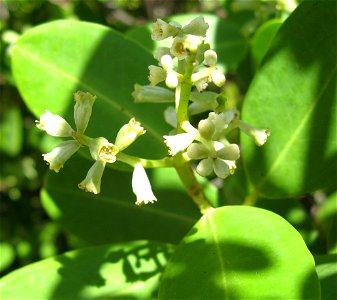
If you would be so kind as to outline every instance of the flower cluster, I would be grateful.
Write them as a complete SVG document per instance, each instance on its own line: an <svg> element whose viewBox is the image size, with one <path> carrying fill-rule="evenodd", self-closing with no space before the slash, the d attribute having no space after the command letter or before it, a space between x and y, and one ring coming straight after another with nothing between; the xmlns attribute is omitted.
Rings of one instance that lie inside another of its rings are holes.
<svg viewBox="0 0 337 300"><path fill-rule="evenodd" d="M105 137L92 138L84 134L91 116L92 110L96 97L88 93L80 91L74 94L75 103L74 110L74 117L76 128L75 131L65 119L46 110L37 123L37 127L52 136L61 137L71 137L72 140L63 141L49 153L43 155L44 160L48 163L50 169L58 173L65 163L81 147L88 146L91 156L95 162L89 170L85 179L78 184L79 188L97 195L100 191L101 181L104 170L107 163L114 163L117 159L117 155L126 148L130 146L138 137L146 132L142 126L133 118L119 130L114 143L110 143ZM134 167L132 183L133 190L137 197L137 203L138 205L150 202L156 201L144 169L142 165L138 163Z"/></svg>
<svg viewBox="0 0 337 300"><path fill-rule="evenodd" d="M174 156L181 152L186 152L188 160L199 160L195 171L202 176L207 176L213 173L220 178L225 178L229 175L235 173L236 163L240 156L240 150L238 144L231 144L227 138L228 133L235 128L238 128L253 138L258 146L262 146L266 141L269 134L268 130L255 128L239 119L239 113L235 110L226 110L226 100L222 94L205 90L210 83L219 88L225 84L226 78L217 66L217 54L204 39L209 26L201 16L193 20L186 26L173 22L168 23L159 19L153 24L152 39L157 41L172 37L171 47L159 47L153 55L158 61L158 66L149 65L149 77L150 85L145 86L135 85L133 96L136 102L175 102L175 107L169 107L164 114L165 120L176 129L174 135L164 135L164 141L168 148L169 155ZM190 116L209 111L208 118L201 120L196 128L190 122ZM167 88L156 85L164 81ZM176 94L172 93L171 88L176 88ZM185 100L185 107L182 105Z"/></svg>

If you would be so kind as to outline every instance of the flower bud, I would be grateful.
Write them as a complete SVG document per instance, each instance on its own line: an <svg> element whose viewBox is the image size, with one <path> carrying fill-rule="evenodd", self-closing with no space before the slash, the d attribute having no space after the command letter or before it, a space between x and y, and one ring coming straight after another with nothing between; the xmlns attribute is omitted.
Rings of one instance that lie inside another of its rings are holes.
<svg viewBox="0 0 337 300"><path fill-rule="evenodd" d="M63 166L66 161L79 149L81 145L77 141L73 140L68 140L70 141L65 141L61 143L57 146L50 152L46 154L42 154L45 161L49 164L49 168L57 173L59 172L59 171Z"/></svg>
<svg viewBox="0 0 337 300"><path fill-rule="evenodd" d="M217 158L214 161L214 172L217 176L218 177L224 179L231 174L230 168L229 167L225 161Z"/></svg>
<svg viewBox="0 0 337 300"><path fill-rule="evenodd" d="M87 127L92 111L92 107L95 101L96 97L87 92L87 93L81 92L83 91L79 91L74 94L75 103L76 101L74 108L74 117L77 130L80 133L84 133Z"/></svg>
<svg viewBox="0 0 337 300"><path fill-rule="evenodd" d="M86 191L87 192L91 192L95 194L101 193L100 192L101 179L104 171L104 170L106 162L105 161L97 160L89 170L86 177L78 186L81 189Z"/></svg>
<svg viewBox="0 0 337 300"><path fill-rule="evenodd" d="M208 140L211 140L215 130L215 128L214 124L211 120L207 119L203 119L205 120L201 120L198 124L198 131L201 137L202 137Z"/></svg>
<svg viewBox="0 0 337 300"><path fill-rule="evenodd" d="M119 149L113 144L103 137L100 137L95 139L91 139L89 146L88 144L91 155L94 160L101 160L105 162L112 163L116 162L116 155L119 151Z"/></svg>
<svg viewBox="0 0 337 300"><path fill-rule="evenodd" d="M164 112L164 116L165 122L172 126L174 128L178 127L177 126L177 121L175 107L171 106L170 106L166 108Z"/></svg>
<svg viewBox="0 0 337 300"><path fill-rule="evenodd" d="M137 84L134 85L134 90L132 94L135 103L161 103L174 102L175 98L175 94L172 91L162 87L157 86L147 85L144 86Z"/></svg>
<svg viewBox="0 0 337 300"><path fill-rule="evenodd" d="M206 158L209 154L209 152L205 145L204 145L200 143L192 143L187 149L187 154L190 159L201 159Z"/></svg>
<svg viewBox="0 0 337 300"><path fill-rule="evenodd" d="M160 82L164 81L166 78L166 71L162 68L157 66L151 65L148 67L150 73L148 78L151 84L152 85L156 85Z"/></svg>
<svg viewBox="0 0 337 300"><path fill-rule="evenodd" d="M198 174L205 177L211 174L213 170L213 159L211 158L206 158L202 160L201 160L197 166L196 170Z"/></svg>
<svg viewBox="0 0 337 300"><path fill-rule="evenodd" d="M173 68L173 63L174 65L172 57L170 55L166 54L167 55L162 56L160 61L162 66L165 70L167 72L172 70Z"/></svg>
<svg viewBox="0 0 337 300"><path fill-rule="evenodd" d="M117 146L119 150L120 151L121 151L126 148L134 142L138 137L146 132L139 122L136 121L133 117L129 122L129 123L124 125L119 131L116 138L115 142L115 146Z"/></svg>
<svg viewBox="0 0 337 300"><path fill-rule="evenodd" d="M181 29L173 24L166 23L166 22L160 19L156 19L158 20L154 23L153 24L153 30L151 35L152 39L157 41L162 40L168 37L177 35Z"/></svg>
<svg viewBox="0 0 337 300"><path fill-rule="evenodd" d="M133 191L137 198L136 205L141 205L155 202L157 200L153 193L149 180L144 168L140 163L135 165L132 178L132 187Z"/></svg>
<svg viewBox="0 0 337 300"><path fill-rule="evenodd" d="M231 160L235 161L235 160L239 159L240 155L240 150L237 144L229 144L218 150L217 151L217 157L224 160Z"/></svg>
<svg viewBox="0 0 337 300"><path fill-rule="evenodd" d="M213 50L207 50L206 52L205 50L204 56L204 60L206 65L210 67L215 67L215 66L217 62L217 55L215 51Z"/></svg>
<svg viewBox="0 0 337 300"><path fill-rule="evenodd" d="M194 35L187 35L185 38L184 44L184 48L189 52L194 53L199 49L199 46L201 46L203 42L203 39L198 36Z"/></svg>
<svg viewBox="0 0 337 300"><path fill-rule="evenodd" d="M182 133L172 136L164 136L165 142L164 140L165 143L169 149L169 154L172 156L176 155L179 152L184 150L192 143L195 138L195 134L187 133Z"/></svg>
<svg viewBox="0 0 337 300"><path fill-rule="evenodd" d="M207 28L208 30L209 26L201 15L193 20L187 25L182 28L182 31L186 34L190 34L198 36L206 36Z"/></svg>
<svg viewBox="0 0 337 300"><path fill-rule="evenodd" d="M217 70L215 70L211 73L211 77L213 82L216 86L221 87L225 84L226 79L223 73L220 71L216 69Z"/></svg>
<svg viewBox="0 0 337 300"><path fill-rule="evenodd" d="M49 135L59 137L68 137L72 136L72 132L74 131L68 123L69 122L65 121L62 117L53 114L47 110L46 109L45 113L40 116L40 120L38 121L36 126L40 129L46 131Z"/></svg>
<svg viewBox="0 0 337 300"><path fill-rule="evenodd" d="M175 88L177 87L179 82L178 78L178 74L174 71L170 71L169 73L168 71L165 82L167 86L167 87L171 88Z"/></svg>

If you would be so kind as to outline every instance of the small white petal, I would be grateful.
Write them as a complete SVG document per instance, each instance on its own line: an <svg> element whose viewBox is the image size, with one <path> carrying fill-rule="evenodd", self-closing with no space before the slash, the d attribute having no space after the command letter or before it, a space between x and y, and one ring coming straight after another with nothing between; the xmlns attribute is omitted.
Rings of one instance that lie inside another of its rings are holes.
<svg viewBox="0 0 337 300"><path fill-rule="evenodd" d="M124 125L119 131L116 138L115 144L118 148L120 152L129 146L141 135L145 134L146 130L142 127L140 123L135 120L135 118L132 118L129 122L129 123Z"/></svg>
<svg viewBox="0 0 337 300"><path fill-rule="evenodd" d="M151 65L148 68L150 73L148 78L151 84L152 85L156 85L161 82L165 80L166 78L166 71L162 68L157 66Z"/></svg>
<svg viewBox="0 0 337 300"><path fill-rule="evenodd" d="M209 26L201 15L193 20L187 25L182 28L182 31L186 34L190 34L200 36L205 36L208 28L209 28Z"/></svg>
<svg viewBox="0 0 337 300"><path fill-rule="evenodd" d="M170 136L164 136L165 142L164 140L165 143L169 149L169 154L172 156L176 155L179 152L184 150L194 141L196 134L186 133L181 133L176 135Z"/></svg>
<svg viewBox="0 0 337 300"><path fill-rule="evenodd" d="M78 132L82 133L86 130L92 111L92 107L95 101L96 97L87 92L87 93L80 91L79 91L74 94L75 103L76 101L74 108L74 116L76 127Z"/></svg>
<svg viewBox="0 0 337 300"><path fill-rule="evenodd" d="M132 187L133 191L137 198L136 205L139 205L151 203L152 203L158 200L157 199L154 195L152 191L151 185L148 178L144 168L141 164L136 164L134 168L132 179Z"/></svg>

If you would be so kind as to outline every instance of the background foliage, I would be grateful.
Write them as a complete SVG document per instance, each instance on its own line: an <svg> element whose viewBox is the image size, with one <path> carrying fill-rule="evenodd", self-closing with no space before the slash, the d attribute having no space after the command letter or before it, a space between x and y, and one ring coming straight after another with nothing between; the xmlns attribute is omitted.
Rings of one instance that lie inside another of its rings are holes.
<svg viewBox="0 0 337 300"><path fill-rule="evenodd" d="M0 186L1 198L0 265L3 285L3 296L10 299L25 291L27 298L37 296L25 274L35 274L29 280L42 282L40 298L82 298L101 297L143 299L156 297L160 275L171 255L171 262L165 271L159 293L160 298L199 297L205 292L200 287L213 292L203 297L226 298L258 297L263 282L266 294L277 281L279 297L292 297L296 288L296 298L317 298L328 299L336 299L336 214L337 210L336 177L336 21L334 1L303 1L294 12L274 1L115 1L69 0L11 1L1 1L1 104L0 111L1 163ZM159 204L140 209L135 206L130 187L131 174L117 168L105 170L101 194L94 196L75 189L78 183L84 176L91 163L86 152L74 157L59 174L49 173L40 155L51 149L58 141L39 133L33 122L46 108L72 121L72 93L80 88L98 95L88 133L113 139L120 126L135 114L149 132L130 149L130 153L152 158L161 158L166 152L160 137L169 130L162 117L163 105L134 105L130 96L134 83L147 83L147 66L154 62L151 52L158 46L150 38L150 22L159 17L186 23L201 13L211 26L209 40L219 54L219 60L228 80L222 92L228 97L228 106L242 107L242 118L257 126L269 128L272 134L264 148L258 148L244 136L233 133L232 140L238 142L240 138L243 156L236 174L222 182L213 178L204 183L207 194L217 210L210 216L201 216L172 170L153 170L150 175ZM293 270L294 263L304 267L300 270ZM252 279L257 271L260 275L259 280ZM108 275L112 273L117 275L112 280ZM315 258L316 270L311 255ZM256 207L237 206L242 204Z"/></svg>

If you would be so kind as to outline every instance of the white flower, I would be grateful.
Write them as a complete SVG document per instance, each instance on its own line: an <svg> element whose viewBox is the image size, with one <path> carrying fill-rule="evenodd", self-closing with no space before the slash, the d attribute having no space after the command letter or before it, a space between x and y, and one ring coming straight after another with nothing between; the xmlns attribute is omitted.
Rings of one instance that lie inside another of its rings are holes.
<svg viewBox="0 0 337 300"><path fill-rule="evenodd" d="M151 65L148 67L150 73L148 78L151 84L152 85L156 85L160 82L164 81L166 78L166 71L162 68L157 66Z"/></svg>
<svg viewBox="0 0 337 300"><path fill-rule="evenodd" d="M74 108L74 117L77 130L80 133L84 133L87 127L92 111L92 107L95 101L96 97L87 92L85 92L79 91L74 94L75 103L76 101Z"/></svg>
<svg viewBox="0 0 337 300"><path fill-rule="evenodd" d="M164 140L165 143L169 149L169 154L172 156L176 155L179 152L184 150L192 143L196 136L196 134L186 133L181 133L176 135L170 136L164 136L165 142Z"/></svg>
<svg viewBox="0 0 337 300"><path fill-rule="evenodd" d="M57 146L50 152L46 154L42 154L45 161L49 164L49 168L54 171L58 173L59 171L63 166L66 161L79 149L81 145L77 141L73 140L69 140L71 141L65 141L61 143Z"/></svg>
<svg viewBox="0 0 337 300"><path fill-rule="evenodd" d="M104 137L100 137L95 139L90 139L90 143L86 145L89 147L89 148L91 155L94 160L99 160L110 163L114 163L116 160L116 155L119 151L118 147L115 145L111 143L106 139Z"/></svg>
<svg viewBox="0 0 337 300"><path fill-rule="evenodd" d="M155 202L157 200L152 191L151 185L148 178L146 173L145 170L141 164L136 164L134 168L132 179L132 187L133 191L137 198L136 205L141 205Z"/></svg>
<svg viewBox="0 0 337 300"><path fill-rule="evenodd" d="M89 170L86 177L78 186L79 188L84 190L87 192L91 192L97 195L100 191L101 180L104 170L106 162L101 160L97 160Z"/></svg>
<svg viewBox="0 0 337 300"><path fill-rule="evenodd" d="M154 54L154 58L160 62L162 57L165 55L170 55L170 48L166 47L159 47L155 50Z"/></svg>
<svg viewBox="0 0 337 300"><path fill-rule="evenodd" d="M74 131L68 123L68 122L61 117L53 114L47 110L46 110L44 114L40 116L40 120L38 121L36 126L40 129L46 131L49 135L59 137L68 137L72 136L72 132Z"/></svg>
<svg viewBox="0 0 337 300"><path fill-rule="evenodd" d="M163 55L160 60L162 67L167 71L171 71L173 69L173 65L174 63L172 57L170 55L166 54L167 55Z"/></svg>
<svg viewBox="0 0 337 300"><path fill-rule="evenodd" d="M117 135L115 142L115 146L117 146L119 150L120 151L121 151L126 148L130 145L141 135L145 134L146 130L142 127L140 123L135 120L135 118L132 118L129 122L129 123L122 126Z"/></svg>
<svg viewBox="0 0 337 300"><path fill-rule="evenodd" d="M153 24L153 30L151 35L152 39L157 41L162 40L166 38L171 36L175 36L181 29L177 26L174 24L170 23L170 24L160 19L156 19L158 20L154 23Z"/></svg>
<svg viewBox="0 0 337 300"><path fill-rule="evenodd" d="M244 122L241 120L237 120L236 123L237 126L245 133L253 138L255 142L258 146L262 146L266 142L268 137L269 137L270 133L268 129L260 129L253 126L249 124Z"/></svg>
<svg viewBox="0 0 337 300"><path fill-rule="evenodd" d="M190 34L198 36L206 36L207 28L208 30L209 26L201 15L193 20L187 25L182 28L182 31L186 34Z"/></svg>
<svg viewBox="0 0 337 300"><path fill-rule="evenodd" d="M181 60L187 57L187 52L184 45L185 39L184 37L179 37L179 36L174 38L172 45L170 50L172 55L176 57L180 60Z"/></svg>
<svg viewBox="0 0 337 300"><path fill-rule="evenodd" d="M198 80L194 83L199 93L200 92L201 92L207 88L208 84L208 77L204 77L206 78L203 78L199 80Z"/></svg>

